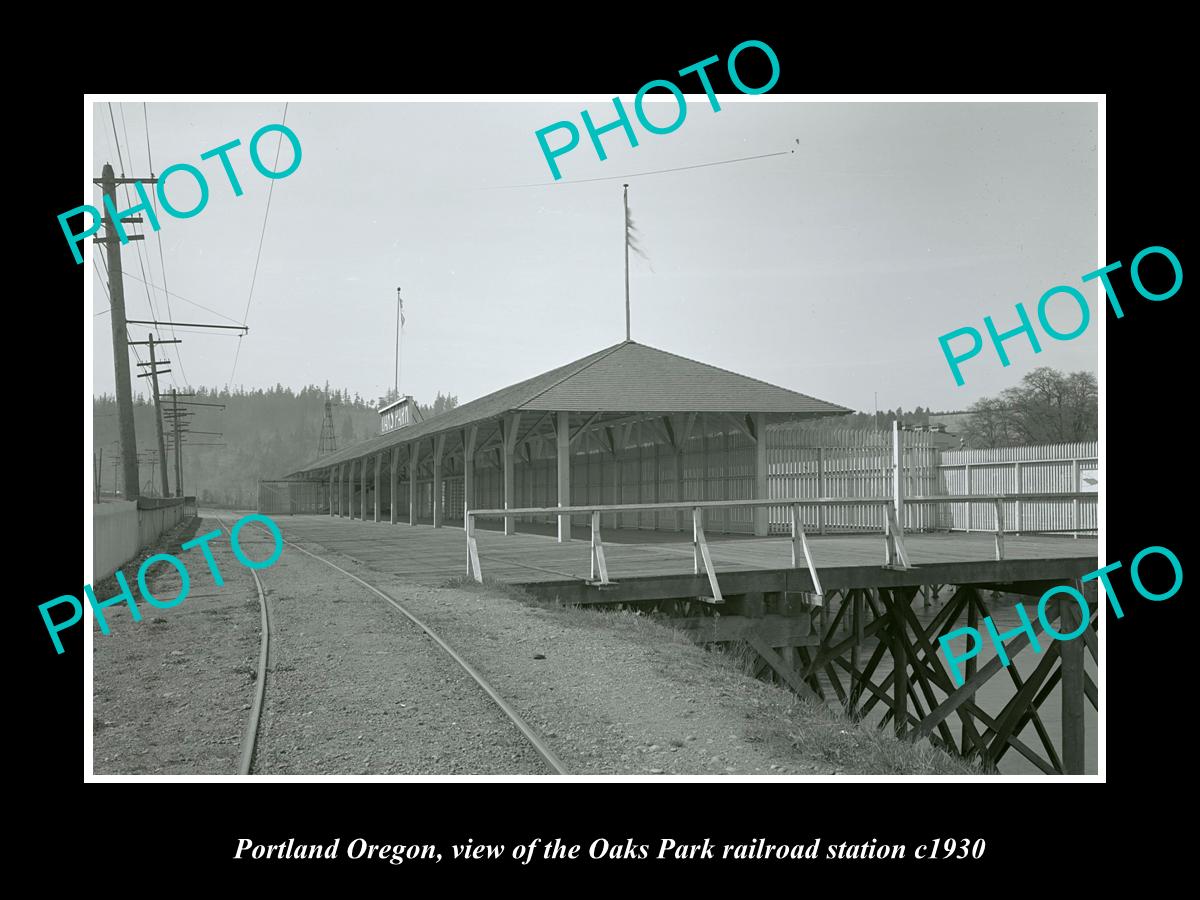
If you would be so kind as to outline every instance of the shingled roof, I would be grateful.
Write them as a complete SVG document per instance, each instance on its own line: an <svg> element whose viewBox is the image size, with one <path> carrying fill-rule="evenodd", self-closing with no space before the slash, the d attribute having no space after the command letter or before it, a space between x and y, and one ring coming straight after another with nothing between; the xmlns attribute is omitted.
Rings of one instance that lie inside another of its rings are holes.
<svg viewBox="0 0 1200 900"><path fill-rule="evenodd" d="M324 468L399 444L495 418L506 413L520 411L619 412L627 413L660 412L768 413L803 416L835 415L852 412L844 407L632 341L625 341L462 405L433 418L362 441L303 467L300 473Z"/></svg>

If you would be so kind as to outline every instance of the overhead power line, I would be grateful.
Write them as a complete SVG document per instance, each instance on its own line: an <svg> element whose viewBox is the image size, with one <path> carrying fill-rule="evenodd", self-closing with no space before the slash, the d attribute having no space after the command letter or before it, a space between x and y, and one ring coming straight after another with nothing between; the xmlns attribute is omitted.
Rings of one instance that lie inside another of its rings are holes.
<svg viewBox="0 0 1200 900"><path fill-rule="evenodd" d="M275 179L272 179L269 186L264 216L248 299L241 324L245 325L248 320L248 315L253 296L261 255L269 213ZM228 385L232 386L240 353L241 339L240 336L235 353L235 357ZM279 137L275 158L272 171L278 171L278 163L283 135L281 130ZM286 125L288 103L285 104L280 125Z"/></svg>
<svg viewBox="0 0 1200 900"><path fill-rule="evenodd" d="M235 324L241 324L236 319L195 301L174 292L167 291L165 287L161 287L151 283L150 286L163 291L164 293L225 319ZM134 275L123 270L123 274L136 280L140 280Z"/></svg>
<svg viewBox="0 0 1200 900"><path fill-rule="evenodd" d="M155 231L156 238L160 260L160 269L162 273L164 300L168 313L168 320L174 320L170 304L170 295L166 288L167 282L167 276L165 270L165 260L162 245L161 229ZM145 132L148 163L151 176L155 175L152 160L147 104L143 101L144 128ZM177 349L177 359L185 382L191 382L187 377L182 358L182 352ZM158 213L157 191L155 191L153 197L154 208L156 217ZM172 338L176 336L172 327Z"/></svg>
<svg viewBox="0 0 1200 900"><path fill-rule="evenodd" d="M646 176L724 165L767 158L794 153L794 149L738 158L650 171L592 178L521 184L505 185L483 188L483 190L494 190L551 186L594 182Z"/></svg>

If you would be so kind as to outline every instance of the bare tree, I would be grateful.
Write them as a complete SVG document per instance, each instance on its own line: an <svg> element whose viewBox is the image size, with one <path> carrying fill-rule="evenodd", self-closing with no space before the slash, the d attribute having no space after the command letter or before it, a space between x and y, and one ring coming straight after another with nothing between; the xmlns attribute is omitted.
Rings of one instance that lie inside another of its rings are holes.
<svg viewBox="0 0 1200 900"><path fill-rule="evenodd" d="M1095 374L1084 371L1064 373L1049 367L1041 367L1025 375L1019 385L1006 389L996 398L982 398L969 408L972 415L964 429L970 447L996 447L1095 440L1097 436L1098 412L1098 390Z"/></svg>

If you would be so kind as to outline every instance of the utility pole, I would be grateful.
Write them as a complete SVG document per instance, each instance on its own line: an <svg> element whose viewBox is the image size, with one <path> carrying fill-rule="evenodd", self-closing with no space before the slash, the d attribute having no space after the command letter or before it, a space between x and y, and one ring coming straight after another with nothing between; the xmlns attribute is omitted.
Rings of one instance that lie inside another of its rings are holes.
<svg viewBox="0 0 1200 900"><path fill-rule="evenodd" d="M115 225L106 208L103 220L108 263L112 339L115 368L115 390L117 403L123 468L123 495L126 500L137 500L140 486L131 384L123 286L120 242ZM102 171L101 186L106 201L111 202L111 208L116 209L116 190L117 182L112 165L106 163Z"/></svg>
<svg viewBox="0 0 1200 900"><path fill-rule="evenodd" d="M182 446L186 435L192 433L189 428L189 418L195 414L193 410L179 408L180 397L195 397L194 393L181 393L173 387L170 394L171 410L164 410L163 417L170 419L172 425L171 444L168 449L174 449L175 459L176 481L175 497L183 497ZM181 401L187 406L199 406L225 409L225 404L204 402L189 399ZM194 432L198 434L212 435L221 434L217 432ZM199 446L213 446L206 443ZM168 342L160 340L159 344ZM165 395L161 400L166 400Z"/></svg>
<svg viewBox="0 0 1200 900"><path fill-rule="evenodd" d="M173 388L172 393L173 426L175 449L176 497L183 497L182 486L181 445L181 436L179 430L179 418L177 390Z"/></svg>
<svg viewBox="0 0 1200 900"><path fill-rule="evenodd" d="M161 398L159 394L158 375L169 373L170 369L158 369L158 364L167 364L170 360L158 360L155 355L155 346L170 343L179 344L181 340L156 340L151 332L147 341L128 341L132 345L148 345L150 358L148 363L139 363L140 366L148 366L150 371L139 373L138 377L149 377L152 381L156 433L162 476L162 497L169 497L168 471L162 417Z"/></svg>
<svg viewBox="0 0 1200 900"><path fill-rule="evenodd" d="M161 465L162 495L165 499L170 495L169 487L167 461L159 395L158 372L156 364L154 335L150 334L148 343L149 347L151 378L153 390L156 433L159 452L159 461Z"/></svg>

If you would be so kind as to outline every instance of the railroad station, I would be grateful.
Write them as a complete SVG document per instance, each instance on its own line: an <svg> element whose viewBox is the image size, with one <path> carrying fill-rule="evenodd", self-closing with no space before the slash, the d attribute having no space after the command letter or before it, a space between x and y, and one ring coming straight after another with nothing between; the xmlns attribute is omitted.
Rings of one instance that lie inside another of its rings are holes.
<svg viewBox="0 0 1200 900"><path fill-rule="evenodd" d="M381 411L386 431L309 465L291 477L319 481L328 490L292 486L301 509L377 521L462 525L464 508L514 508L596 503L651 503L690 500L733 500L767 496L767 429L770 425L850 412L844 407L628 340L455 408L429 421L417 422L412 414L397 415L396 404ZM611 514L611 527L674 530L692 527L681 512ZM718 525L721 531L768 534L767 510L727 510ZM557 521L559 541L569 539L567 516ZM533 524L553 523L552 517L530 517ZM515 529L514 516L504 520L506 531Z"/></svg>
<svg viewBox="0 0 1200 900"><path fill-rule="evenodd" d="M410 397L381 410L381 433L260 486L260 511L317 514L292 519L291 533L320 544L347 543L360 564L431 587L467 577L496 580L555 603L629 608L655 614L702 645L746 644L755 655L757 675L820 702L835 702L857 717L881 714L899 735L925 737L954 754L977 754L994 765L1011 749L1044 773L1083 771L1085 698L1095 705L1096 687L1084 668L1084 647L1096 656L1094 583L1080 580L1095 567L1095 493L1081 492L1082 450L1044 448L1028 458L947 465L930 432L839 432L810 421L849 412L844 407L628 340L422 421ZM997 714L974 702L974 689L1000 671L997 659L979 668L967 661L966 684L957 691L936 651L939 638L961 621L972 627L991 614L987 598L1000 592L1034 597L1057 585L1075 586L1087 597L1085 610L1059 601L1050 616L1064 632L1082 621L1085 641L1050 648ZM1042 725L1039 708L1062 681L1064 738L1055 745ZM945 603L930 622L917 620L911 605L919 596L925 609ZM1018 737L1029 722L1035 725L1041 748ZM953 735L946 720L955 715L962 733ZM377 531L388 524L421 527Z"/></svg>

